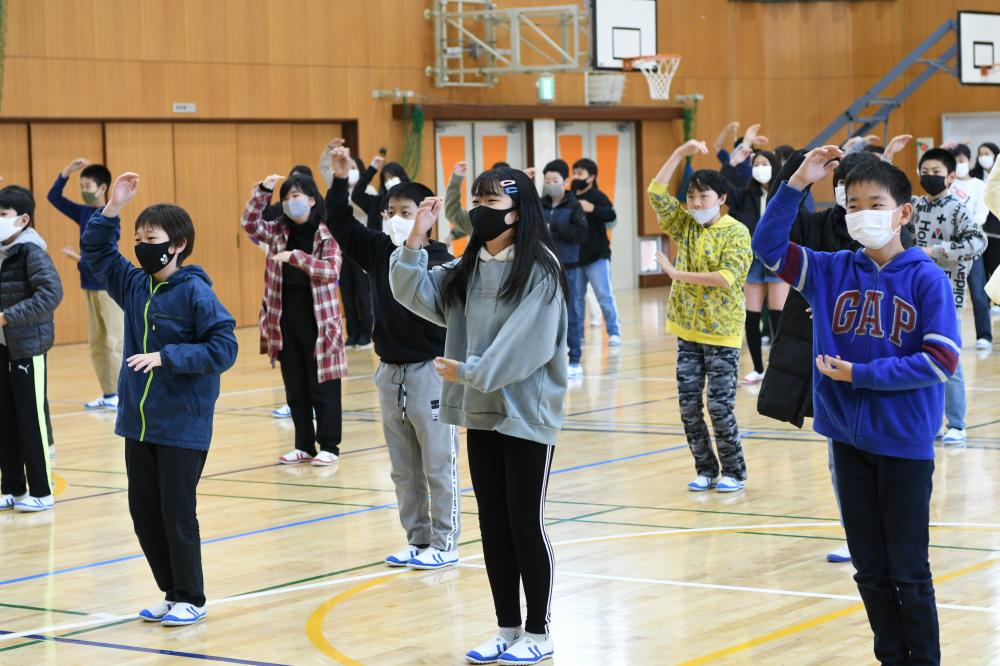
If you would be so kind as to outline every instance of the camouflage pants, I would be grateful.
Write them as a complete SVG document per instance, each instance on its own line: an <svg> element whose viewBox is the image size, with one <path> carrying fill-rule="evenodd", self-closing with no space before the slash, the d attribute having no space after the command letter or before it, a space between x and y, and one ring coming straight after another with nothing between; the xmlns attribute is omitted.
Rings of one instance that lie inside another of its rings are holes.
<svg viewBox="0 0 1000 666"><path fill-rule="evenodd" d="M677 380L678 384L680 412L687 440L695 461L697 474L715 479L721 470L724 475L743 481L747 475L739 431L734 412L738 377L739 349L678 340ZM718 458L712 448L712 442L704 416L703 394L707 378L707 393L708 411L716 437Z"/></svg>

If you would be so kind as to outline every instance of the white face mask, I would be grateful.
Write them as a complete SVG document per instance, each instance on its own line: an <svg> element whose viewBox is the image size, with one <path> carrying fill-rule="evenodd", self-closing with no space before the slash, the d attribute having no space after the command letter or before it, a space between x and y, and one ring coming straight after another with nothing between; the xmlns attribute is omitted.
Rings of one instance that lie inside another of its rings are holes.
<svg viewBox="0 0 1000 666"><path fill-rule="evenodd" d="M408 238L415 224L415 220L408 220L398 215L396 215L386 221L385 225L387 228L386 232L396 246L402 246Z"/></svg>
<svg viewBox="0 0 1000 666"><path fill-rule="evenodd" d="M769 165L760 165L752 167L752 176L759 184L765 184L770 182L772 175L772 167Z"/></svg>
<svg viewBox="0 0 1000 666"><path fill-rule="evenodd" d="M978 162L981 167L988 170L992 168L995 161L995 157L991 154L984 155L980 155L978 158Z"/></svg>
<svg viewBox="0 0 1000 666"><path fill-rule="evenodd" d="M5 242L11 238L12 236L23 228L22 226L15 224L20 220L22 216L18 215L17 216L7 217L0 217L0 242Z"/></svg>
<svg viewBox="0 0 1000 666"><path fill-rule="evenodd" d="M845 218L850 236L866 248L876 250L884 247L901 231L892 229L893 216L900 208L891 211L881 210L863 210L847 214Z"/></svg>
<svg viewBox="0 0 1000 666"><path fill-rule="evenodd" d="M968 162L958 162L956 164L956 168L955 172L958 179L964 179L968 177L970 171Z"/></svg>
<svg viewBox="0 0 1000 666"><path fill-rule="evenodd" d="M716 206L708 209L689 209L689 212L700 225L705 225L712 221L719 214L720 206Z"/></svg>
<svg viewBox="0 0 1000 666"><path fill-rule="evenodd" d="M350 168L348 174L348 178L347 178L349 186L352 187L357 183L360 177L360 173L358 169L354 168Z"/></svg>
<svg viewBox="0 0 1000 666"><path fill-rule="evenodd" d="M397 185L401 183L401 180L397 177L390 177L385 183L385 187L386 191L390 190Z"/></svg>
<svg viewBox="0 0 1000 666"><path fill-rule="evenodd" d="M846 210L847 206L846 187L842 184L836 186L834 191L835 193L835 198L837 205Z"/></svg>

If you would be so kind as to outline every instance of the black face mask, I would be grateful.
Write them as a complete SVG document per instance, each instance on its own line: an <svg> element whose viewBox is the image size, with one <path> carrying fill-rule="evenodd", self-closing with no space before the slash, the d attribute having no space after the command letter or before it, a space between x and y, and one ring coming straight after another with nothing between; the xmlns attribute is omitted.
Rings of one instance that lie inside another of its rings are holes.
<svg viewBox="0 0 1000 666"><path fill-rule="evenodd" d="M156 244L140 242L135 245L135 254L141 268L147 273L152 275L160 271L169 264L176 253L168 251L172 242L166 240L165 242Z"/></svg>
<svg viewBox="0 0 1000 666"><path fill-rule="evenodd" d="M573 179L571 186L574 191L584 190L589 184L587 179L578 179Z"/></svg>
<svg viewBox="0 0 1000 666"><path fill-rule="evenodd" d="M480 205L469 210L469 215L475 235L485 242L491 241L512 227L505 222L506 215L516 209L513 207L502 210Z"/></svg>
<svg viewBox="0 0 1000 666"><path fill-rule="evenodd" d="M930 196L936 196L946 189L945 180L945 176L925 175L920 175L920 182L921 186Z"/></svg>

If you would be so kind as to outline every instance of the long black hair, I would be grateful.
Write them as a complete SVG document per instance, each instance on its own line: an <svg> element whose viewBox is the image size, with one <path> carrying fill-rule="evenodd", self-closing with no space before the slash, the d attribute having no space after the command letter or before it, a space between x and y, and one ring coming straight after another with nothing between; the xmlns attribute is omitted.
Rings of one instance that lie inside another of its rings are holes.
<svg viewBox="0 0 1000 666"><path fill-rule="evenodd" d="M315 203L311 210L310 217L307 224L315 224L326 221L326 210L325 201L319 191L318 187L312 177L296 172L283 182L279 191L280 201L284 201L286 196L294 187L308 197L314 198ZM283 211L279 219L287 224L294 225L293 221L288 218Z"/></svg>
<svg viewBox="0 0 1000 666"><path fill-rule="evenodd" d="M411 180L402 165L397 162L388 162L383 165L381 172L381 182L380 193L384 195L388 191L384 183L394 177L398 178L402 182L408 182Z"/></svg>
<svg viewBox="0 0 1000 666"><path fill-rule="evenodd" d="M558 287L566 298L568 291L565 276L555 253L553 244L533 181L521 171L507 167L485 171L474 180L472 187L473 196L501 195L505 193L512 197L514 210L518 216L514 227L514 244L516 248L511 272L500 289L498 297L509 301L521 299L530 282L532 272L537 264L552 281L551 299L555 298ZM461 305L465 303L469 284L477 264L480 251L486 243L473 232L462 258L451 270L443 290L443 300L450 305ZM503 181L514 181L517 191L512 193L508 191L511 187L502 185Z"/></svg>
<svg viewBox="0 0 1000 666"><path fill-rule="evenodd" d="M979 150L985 147L993 153L995 160L1000 158L1000 148L997 144L990 142L983 142L976 151L976 160L970 160L974 162L973 166L970 170L970 176L984 180L988 177L990 171L985 169L978 163Z"/></svg>
<svg viewBox="0 0 1000 666"><path fill-rule="evenodd" d="M778 177L781 167L781 163L775 153L763 150L754 152L751 158L751 168L757 157L764 157L770 165L772 170L771 180L768 184ZM752 177L750 186L758 198L765 191L764 186Z"/></svg>

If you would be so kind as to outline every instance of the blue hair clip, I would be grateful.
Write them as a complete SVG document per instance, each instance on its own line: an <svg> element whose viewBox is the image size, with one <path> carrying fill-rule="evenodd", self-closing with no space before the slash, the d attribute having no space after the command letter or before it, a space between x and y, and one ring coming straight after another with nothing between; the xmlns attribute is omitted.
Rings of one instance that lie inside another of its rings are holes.
<svg viewBox="0 0 1000 666"><path fill-rule="evenodd" d="M500 184L504 192L509 195L518 194L519 190L514 180L502 180Z"/></svg>

